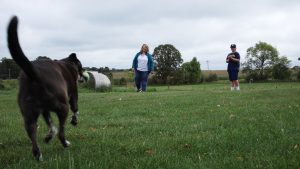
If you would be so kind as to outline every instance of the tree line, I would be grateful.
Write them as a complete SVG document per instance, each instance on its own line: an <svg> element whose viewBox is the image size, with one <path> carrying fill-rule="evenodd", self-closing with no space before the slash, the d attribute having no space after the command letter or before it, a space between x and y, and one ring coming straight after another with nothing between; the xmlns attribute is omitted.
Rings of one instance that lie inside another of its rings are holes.
<svg viewBox="0 0 300 169"><path fill-rule="evenodd" d="M13 59L5 58L5 57L1 59L0 66L0 79L14 79L18 78L20 70L20 69Z"/></svg>
<svg viewBox="0 0 300 169"><path fill-rule="evenodd" d="M291 78L292 72L290 68L289 69L291 60L290 62L286 56L280 56L278 51L276 48L269 44L265 42L259 42L254 46L247 49L246 60L242 65L242 70L246 75L246 80L265 81L271 78L273 79L280 80L290 80ZM297 78L300 79L300 72L299 67L294 67L295 71L297 71Z"/></svg>
<svg viewBox="0 0 300 169"><path fill-rule="evenodd" d="M296 78L300 81L300 68L296 66L291 70L290 67L290 60L285 56L280 56L278 50L271 45L265 42L257 42L254 46L247 49L247 53L245 58L245 62L241 64L242 71L245 75L245 79L247 82L252 81L266 81L270 79L281 80L291 80L293 72L296 74ZM212 81L218 78L216 74L212 74L205 79L201 72L200 64L195 56L191 61L182 64L183 60L180 53L174 46L168 44L166 45L161 45L155 48L153 54L154 58L157 62L156 72L152 80L156 83L163 84L193 84L205 81Z"/></svg>
<svg viewBox="0 0 300 169"><path fill-rule="evenodd" d="M191 61L183 62L182 56L179 50L170 44L164 44L156 47L153 52L153 57L155 64L155 68L154 73L149 80L149 83L156 84L193 84L200 83L204 81L213 81L218 79L217 74L211 74L207 77L204 77L201 71L201 65L195 56ZM246 53L245 62L241 64L242 71L245 75L245 81L265 81L269 79L284 80L290 80L293 73L296 73L296 78L300 80L300 70L299 66L295 66L292 71L290 68L290 60L285 56L280 56L278 50L271 45L265 42L258 42L252 47L248 48ZM6 58L2 58L0 64L0 79L14 79L18 77L20 69L12 59ZM86 67L87 70L92 71L97 71L106 75L112 80L113 76L112 71L115 71L116 69L111 70L107 67L94 68L94 67L90 68ZM37 60L42 59L51 59L45 56L40 56L35 59ZM119 83L126 83L126 79L124 79Z"/></svg>

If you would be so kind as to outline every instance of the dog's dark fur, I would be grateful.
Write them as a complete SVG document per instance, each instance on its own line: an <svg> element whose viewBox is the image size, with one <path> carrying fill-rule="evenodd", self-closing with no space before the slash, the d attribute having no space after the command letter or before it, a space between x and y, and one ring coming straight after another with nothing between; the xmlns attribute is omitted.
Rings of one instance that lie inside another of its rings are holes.
<svg viewBox="0 0 300 169"><path fill-rule="evenodd" d="M40 114L42 114L49 128L49 132L45 138L45 142L48 143L56 133L56 130L52 123L50 115L50 110L57 114L59 121L59 129L58 136L63 146L68 148L69 142L65 139L64 128L65 122L67 118L69 107L69 103L73 114L71 123L76 126L77 120L76 115L78 111L77 101L78 99L77 84L78 76L82 76L82 67L80 62L74 53L70 54L70 56L64 59L55 61L48 59L42 59L30 62L24 54L20 46L17 33L17 29L18 21L17 17L13 17L10 22L8 28L8 47L11 54L16 63L22 68L19 79L20 86L18 98L18 102L24 121L27 133L32 142L32 150L34 157L41 161L42 156L36 141L37 125L37 120Z"/></svg>

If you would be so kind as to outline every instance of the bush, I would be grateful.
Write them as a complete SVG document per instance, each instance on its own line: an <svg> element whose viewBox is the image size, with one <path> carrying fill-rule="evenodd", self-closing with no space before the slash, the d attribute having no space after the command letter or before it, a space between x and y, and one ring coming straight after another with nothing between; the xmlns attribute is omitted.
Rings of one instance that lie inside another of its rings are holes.
<svg viewBox="0 0 300 169"><path fill-rule="evenodd" d="M217 74L214 73L211 73L208 75L209 76L204 79L207 83L208 82L218 81L218 77Z"/></svg>
<svg viewBox="0 0 300 169"><path fill-rule="evenodd" d="M127 81L126 78L122 77L120 80L120 85L127 85Z"/></svg>
<svg viewBox="0 0 300 169"><path fill-rule="evenodd" d="M17 89L18 87L18 80L14 79L10 80L1 80L0 78L0 90L6 90Z"/></svg>
<svg viewBox="0 0 300 169"><path fill-rule="evenodd" d="M113 79L113 84L116 85L127 85L127 79L123 77L119 79Z"/></svg>
<svg viewBox="0 0 300 169"><path fill-rule="evenodd" d="M218 80L228 80L229 79L228 76L218 76Z"/></svg>
<svg viewBox="0 0 300 169"><path fill-rule="evenodd" d="M273 78L279 80L283 80L290 79L292 72L289 70L288 63L284 63L289 61L282 61L278 63L273 66L272 70L272 74ZM285 57L284 59L280 59L282 60L286 59L287 60Z"/></svg>
<svg viewBox="0 0 300 169"><path fill-rule="evenodd" d="M3 85L3 80L0 80L0 90L4 90L5 88L4 83Z"/></svg>
<svg viewBox="0 0 300 169"><path fill-rule="evenodd" d="M256 72L252 71L254 72L251 72L247 74L246 73L245 80L246 82L250 82L251 79L257 82L263 82L268 80L268 75L260 75Z"/></svg>

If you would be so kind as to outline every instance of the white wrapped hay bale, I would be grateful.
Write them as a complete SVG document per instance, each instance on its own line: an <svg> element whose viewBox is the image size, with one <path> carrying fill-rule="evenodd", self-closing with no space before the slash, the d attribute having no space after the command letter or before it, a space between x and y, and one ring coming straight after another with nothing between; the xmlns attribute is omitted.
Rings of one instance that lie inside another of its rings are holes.
<svg viewBox="0 0 300 169"><path fill-rule="evenodd" d="M109 78L105 75L101 73L90 71L88 73L90 78L89 78L88 82L89 86L90 87L94 89L107 89L111 88L111 82Z"/></svg>

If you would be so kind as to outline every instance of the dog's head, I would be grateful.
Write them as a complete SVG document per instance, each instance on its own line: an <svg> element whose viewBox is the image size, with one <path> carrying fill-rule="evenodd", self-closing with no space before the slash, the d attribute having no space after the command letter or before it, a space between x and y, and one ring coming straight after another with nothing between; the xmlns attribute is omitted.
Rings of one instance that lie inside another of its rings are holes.
<svg viewBox="0 0 300 169"><path fill-rule="evenodd" d="M80 77L80 79L83 75L83 70L82 65L80 61L77 57L75 53L72 53L66 58L62 60L72 64L75 68L77 70L78 74Z"/></svg>
<svg viewBox="0 0 300 169"><path fill-rule="evenodd" d="M79 78L78 77L79 82L81 82L88 81L89 77L89 74L84 70L80 61L77 57L75 53L71 53L67 58L61 60L64 61L73 65L76 70L77 70Z"/></svg>

